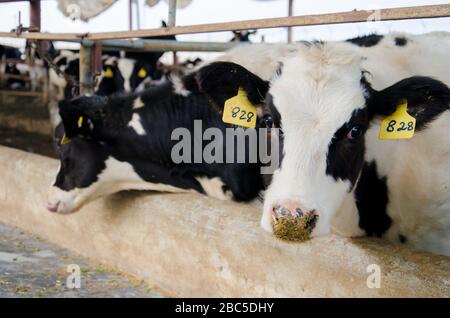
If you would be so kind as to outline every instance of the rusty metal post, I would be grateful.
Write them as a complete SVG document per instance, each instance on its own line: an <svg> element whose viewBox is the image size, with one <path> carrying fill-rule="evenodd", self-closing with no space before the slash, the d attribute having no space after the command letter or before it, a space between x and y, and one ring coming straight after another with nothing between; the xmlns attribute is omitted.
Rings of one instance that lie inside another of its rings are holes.
<svg viewBox="0 0 450 318"><path fill-rule="evenodd" d="M30 0L30 23L29 27L34 31L36 32L40 32L41 28L41 11L40 0Z"/></svg>
<svg viewBox="0 0 450 318"><path fill-rule="evenodd" d="M294 0L288 0L288 15L290 18L293 14L293 4ZM291 43L292 41L292 27L288 27L287 31L288 33L288 40L287 38L288 43Z"/></svg>
<svg viewBox="0 0 450 318"><path fill-rule="evenodd" d="M101 73L102 69L102 42L100 41L96 41L94 45L93 52L94 57L93 58L93 71L94 75L97 75Z"/></svg>
<svg viewBox="0 0 450 318"><path fill-rule="evenodd" d="M30 9L30 13L29 30L33 32L40 32L41 30L41 4L40 0L30 0L29 3ZM47 47L49 46L48 41L37 41L36 44L36 50L39 55L42 56ZM29 56L28 55L29 61L29 62L32 66L34 63L34 59Z"/></svg>
<svg viewBox="0 0 450 318"><path fill-rule="evenodd" d="M94 92L94 83L93 76L94 76L92 68L93 64L93 46L90 46L83 44L80 46L79 59L80 66L79 68L80 90L80 95L92 95Z"/></svg>

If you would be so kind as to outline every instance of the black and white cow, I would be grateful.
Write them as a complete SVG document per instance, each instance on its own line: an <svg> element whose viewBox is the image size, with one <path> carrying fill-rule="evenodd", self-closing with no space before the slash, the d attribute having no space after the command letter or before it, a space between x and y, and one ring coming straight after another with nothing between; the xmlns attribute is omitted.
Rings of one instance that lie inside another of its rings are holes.
<svg viewBox="0 0 450 318"><path fill-rule="evenodd" d="M173 161L172 151L178 140L172 140L172 133L177 129L183 128L194 135L194 139L188 141L194 150L194 144L199 143L203 153L207 143L201 139L195 139L195 130L198 129L203 136L210 127L225 136L225 128L233 126L223 123L221 116L212 106L206 95L198 87L196 75L194 74L175 81L171 81L151 88L140 94L104 97L96 96L78 98L60 103L60 113L63 123L56 128L55 141L61 164L55 182L49 194L47 207L51 212L70 213L76 211L84 204L96 198L119 191L132 189L165 191L172 192L197 191L220 199L233 199L239 201L249 201L255 198L263 187L259 163L205 163L203 160L197 163L194 152L187 155L193 159L181 163ZM252 95L248 97L255 105L261 100L259 95ZM215 151L225 152L225 141L221 141ZM257 128L265 125L265 119L261 118L257 123ZM201 123L200 129L195 126L196 121ZM68 138L71 142L62 142ZM243 129L236 131L245 133Z"/></svg>
<svg viewBox="0 0 450 318"><path fill-rule="evenodd" d="M248 94L262 93L266 96L262 112L273 117L274 126L281 129L282 152L281 167L274 173L270 186L266 190L262 226L269 232L273 231L273 224L285 217L284 211L288 210L296 217L319 216L311 237L330 233L332 226L337 233L352 236L373 235L408 244L419 249L450 255L450 135L447 130L450 125L450 74L447 63L450 46L450 33L440 32L421 35L395 35L350 41L346 43L305 43L289 56L280 60L280 69L270 83L260 79L255 81L255 75L239 65L228 63L211 64L202 69L208 89L207 93L220 107L234 92L226 88L229 82L244 87ZM416 119L416 130L413 139L391 141L379 140L380 123L387 116L392 114L404 98L408 105L407 112ZM254 87L248 86L247 78L253 78ZM266 85L270 88L266 91L260 91Z"/></svg>
<svg viewBox="0 0 450 318"><path fill-rule="evenodd" d="M4 45L0 45L0 58L3 62L2 63L3 68L2 72L6 74L12 75L12 77L7 78L6 83L6 87L10 89L22 89L26 87L26 82L22 79L14 77L16 74L17 76L24 75L28 75L28 69L23 65L19 63L24 61L22 58L22 54L18 48L13 47Z"/></svg>

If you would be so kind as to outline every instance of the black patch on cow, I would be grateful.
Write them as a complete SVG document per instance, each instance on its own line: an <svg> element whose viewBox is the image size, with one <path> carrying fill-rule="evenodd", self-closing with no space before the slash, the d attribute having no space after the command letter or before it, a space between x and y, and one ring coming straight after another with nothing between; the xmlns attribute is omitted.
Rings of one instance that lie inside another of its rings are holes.
<svg viewBox="0 0 450 318"><path fill-rule="evenodd" d="M334 136L329 145L327 156L327 161L326 174L331 176L336 180L349 180L353 186L357 180L359 172L363 166L365 149L364 134L368 127L368 119L366 109L360 109L353 112L349 121L344 124L335 132ZM360 128L362 133L359 138L352 140L348 139L347 136L350 130L356 126Z"/></svg>
<svg viewBox="0 0 450 318"><path fill-rule="evenodd" d="M379 91L372 90L371 95L367 100L369 114L369 118L376 116L388 116L392 114L403 99L407 99L408 105L407 112L416 119L416 130L419 131L423 129L441 114L449 109L450 99L450 89L443 83L437 80L427 77L414 76L414 77L406 78L383 90Z"/></svg>
<svg viewBox="0 0 450 318"><path fill-rule="evenodd" d="M264 114L268 114L272 116L274 123L274 127L279 128L281 127L281 116L275 105L273 100L273 96L271 93L267 93L265 100Z"/></svg>
<svg viewBox="0 0 450 318"><path fill-rule="evenodd" d="M352 43L361 47L371 47L376 45L382 40L384 36L375 34L369 34L371 35L361 36L346 40L348 42Z"/></svg>
<svg viewBox="0 0 450 318"><path fill-rule="evenodd" d="M269 82L263 80L243 67L237 64L228 62L214 62L202 68L196 72L196 77L198 85L201 91L208 96L209 96L218 110L222 110L224 105L225 101L237 94L239 88L241 87L246 91L249 101L255 105L259 105L263 103L266 94L269 88Z"/></svg>
<svg viewBox="0 0 450 318"><path fill-rule="evenodd" d="M112 65L108 64L103 66L103 70L106 72L109 69L112 75L111 77L106 77L104 76L99 84L95 94L102 96L106 96L119 93L124 92L125 88L125 81L118 67L118 63L116 62Z"/></svg>
<svg viewBox="0 0 450 318"><path fill-rule="evenodd" d="M365 162L357 185L354 194L359 214L359 226L370 236L374 236L381 237L391 225L392 221L390 217L387 215L388 193L387 182L386 177L380 177L377 172L377 167L375 162L369 163Z"/></svg>
<svg viewBox="0 0 450 318"><path fill-rule="evenodd" d="M56 178L54 186L66 191L69 191L75 188L86 188L98 180L98 176L105 167L105 161L108 157L108 153L102 144L95 140L89 139L76 138L68 144L61 145L61 141L62 137L65 132L61 124L56 128L55 135L55 143L58 154L60 158L60 163L61 167Z"/></svg>
<svg viewBox="0 0 450 318"><path fill-rule="evenodd" d="M58 67L61 66L66 65L67 63L67 57L60 57L62 58L58 59L56 63L55 63Z"/></svg>
<svg viewBox="0 0 450 318"><path fill-rule="evenodd" d="M406 46L408 41L405 37L396 37L395 40L395 45L398 46Z"/></svg>
<svg viewBox="0 0 450 318"><path fill-rule="evenodd" d="M21 53L19 49L14 47L8 46L0 45L0 57L3 57L7 59L21 59Z"/></svg>
<svg viewBox="0 0 450 318"><path fill-rule="evenodd" d="M279 148L278 159L279 157L278 167L281 167L284 157L284 136L283 132L281 128L281 116L274 103L273 98L273 94L267 93L264 107L263 111L263 115L261 120L263 120L265 115L270 115L273 120L273 128L277 128L279 131ZM272 175L267 174L263 176L265 188L271 183ZM271 151L271 156L275 155Z"/></svg>
<svg viewBox="0 0 450 318"><path fill-rule="evenodd" d="M200 89L197 81L196 74L197 73L192 73L187 75L182 78L182 82L185 89L191 92L198 93L200 93Z"/></svg>

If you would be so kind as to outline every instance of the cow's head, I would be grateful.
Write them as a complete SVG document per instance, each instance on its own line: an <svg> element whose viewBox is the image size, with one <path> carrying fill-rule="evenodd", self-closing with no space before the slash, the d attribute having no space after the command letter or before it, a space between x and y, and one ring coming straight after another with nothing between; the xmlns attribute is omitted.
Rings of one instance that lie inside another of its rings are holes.
<svg viewBox="0 0 450 318"><path fill-rule="evenodd" d="M119 68L118 58L114 57L109 57L104 60L103 67L101 74L98 80L95 93L101 96L106 96L125 91L125 81L123 76Z"/></svg>
<svg viewBox="0 0 450 318"><path fill-rule="evenodd" d="M126 155L132 150L123 148L130 144L129 140L137 140L141 137L130 124L140 122L132 117L132 107L133 99L124 97L126 102L119 96L112 98L96 96L84 97L61 101L59 105L62 122L55 130L55 140L56 148L60 158L60 168L48 195L47 209L53 212L66 213L75 212L84 204L97 198L127 189L139 189L145 182L135 171ZM125 142L119 138L126 138ZM121 150L125 155L121 156Z"/></svg>
<svg viewBox="0 0 450 318"><path fill-rule="evenodd" d="M157 77L158 72L157 72L156 68L156 64L154 65L145 62L141 60L137 60L134 64L132 72L130 78L130 87L132 91L136 91L139 86L148 82L153 79L153 76Z"/></svg>
<svg viewBox="0 0 450 318"><path fill-rule="evenodd" d="M137 95L128 95L124 94L110 97L84 96L60 102L59 111L62 122L55 130L55 142L60 161L60 165L57 175L48 195L47 206L48 210L64 214L78 211L82 206L91 201L124 190L151 190L169 192L203 191L195 177L186 176L184 172L177 173L170 161L170 134L169 125L176 126L173 121L155 106L160 97ZM148 118L155 118L154 123L146 120L150 107L145 106L149 104L149 97L154 103L152 109L158 109ZM171 92L171 87L167 84L161 96ZM154 128L157 133L150 136L146 133ZM160 116L158 121L155 116Z"/></svg>
<svg viewBox="0 0 450 318"><path fill-rule="evenodd" d="M95 189L100 174L106 167L105 162L108 156L107 151L103 143L95 136L98 132L96 125L105 103L105 98L94 98L82 97L71 101L64 101L60 102L60 115L62 119L62 123L58 125L55 131L55 144L60 160L60 167L54 182L49 192L47 207L51 212L68 213L75 211L85 202L91 200L93 195L97 195L99 189ZM87 111L87 107L93 108Z"/></svg>
<svg viewBox="0 0 450 318"><path fill-rule="evenodd" d="M266 95L263 113L270 114L282 132L282 155L280 168L273 174L271 183L265 194L264 211L262 221L263 228L273 232L272 222L284 217L287 211L296 216L310 216L314 227L311 236L323 235L330 231L331 220L347 195L352 192L360 174L364 161L366 133L370 125L379 123L379 119L393 113L402 99L408 100L408 112L416 118L416 130L422 129L424 125L450 106L450 90L439 81L424 77L415 77L404 79L380 92L372 89L369 82L371 74L366 74L361 65L361 56L345 46L317 43L305 45L296 55L283 60L282 67L271 81L269 90ZM257 83L261 81L253 74L243 68L231 63L220 63L221 67L216 70L210 65L200 71L212 79L228 78L232 75L238 85L244 85L247 91L264 94ZM220 106L231 93L223 89L220 84L209 88L210 95ZM251 81L238 81L251 78Z"/></svg>
<svg viewBox="0 0 450 318"><path fill-rule="evenodd" d="M79 94L79 89L75 84L79 79L79 60L78 56L76 56L66 60L67 64L61 67L60 65L60 68L66 75L69 80L64 87L64 98L69 99Z"/></svg>

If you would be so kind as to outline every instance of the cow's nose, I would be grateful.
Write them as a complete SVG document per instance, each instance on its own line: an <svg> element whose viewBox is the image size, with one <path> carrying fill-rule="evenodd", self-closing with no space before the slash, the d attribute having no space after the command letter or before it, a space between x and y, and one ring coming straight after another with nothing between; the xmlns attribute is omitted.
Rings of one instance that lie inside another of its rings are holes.
<svg viewBox="0 0 450 318"><path fill-rule="evenodd" d="M318 219L318 215L315 210L308 210L301 204L297 202L284 202L281 204L276 204L272 206L272 226L274 235L280 239L292 241L304 241L309 239Z"/></svg>
<svg viewBox="0 0 450 318"><path fill-rule="evenodd" d="M58 202L48 202L47 205L47 210L51 212L57 212L58 210L59 204L60 206L60 201L56 201Z"/></svg>

